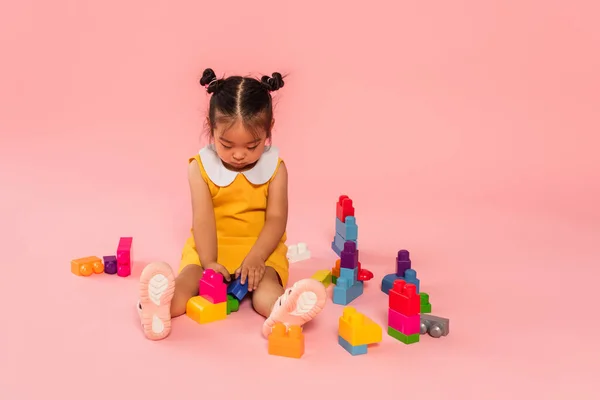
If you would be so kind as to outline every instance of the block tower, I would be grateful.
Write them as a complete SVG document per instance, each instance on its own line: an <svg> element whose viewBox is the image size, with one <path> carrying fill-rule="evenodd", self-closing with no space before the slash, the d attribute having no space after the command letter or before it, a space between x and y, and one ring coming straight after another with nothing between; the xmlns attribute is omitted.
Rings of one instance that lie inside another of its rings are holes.
<svg viewBox="0 0 600 400"><path fill-rule="evenodd" d="M359 272L358 251L356 247L356 243L352 241L345 241L340 257L332 271L333 276L337 275L333 292L333 296L332 300L334 304L347 305L363 294L364 289L364 285L363 281L359 280Z"/></svg>
<svg viewBox="0 0 600 400"><path fill-rule="evenodd" d="M397 252L396 263L396 272L385 276L382 280L381 289L384 293L388 294L393 285L396 280L401 279L409 283L414 284L418 293L419 293L420 283L415 270L411 266L410 254L408 250L401 250Z"/></svg>
<svg viewBox="0 0 600 400"><path fill-rule="evenodd" d="M332 249L339 257L344 247L344 243L347 241L351 241L358 245L357 239L358 237L358 225L356 224L355 213L352 200L346 195L341 195L336 205L336 231L332 245Z"/></svg>
<svg viewBox="0 0 600 400"><path fill-rule="evenodd" d="M421 300L414 284L399 279L394 282L389 294L388 327L388 335L396 339L405 344L410 344L419 342L421 327L421 317L420 312Z"/></svg>
<svg viewBox="0 0 600 400"><path fill-rule="evenodd" d="M199 283L199 295L194 297L189 300L186 306L186 314L197 323L201 324L213 322L225 319L228 314L233 311L237 311L237 307L240 303L235 304L227 295L227 286L223 281L223 276L211 269L206 269Z"/></svg>
<svg viewBox="0 0 600 400"><path fill-rule="evenodd" d="M359 312L353 307L348 306L343 309L343 315L339 318L338 333L338 344L353 356L358 355L366 354L368 350L368 346L382 341L382 330L380 326L363 314Z"/></svg>

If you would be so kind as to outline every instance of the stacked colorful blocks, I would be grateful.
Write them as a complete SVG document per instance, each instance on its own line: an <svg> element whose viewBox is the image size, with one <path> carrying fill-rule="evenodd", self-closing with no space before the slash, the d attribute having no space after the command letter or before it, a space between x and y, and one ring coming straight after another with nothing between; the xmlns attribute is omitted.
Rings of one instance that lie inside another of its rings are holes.
<svg viewBox="0 0 600 400"><path fill-rule="evenodd" d="M336 280L336 285L333 290L333 304L347 305L364 293L364 283L359 280L358 251L356 248L356 243L351 241L344 242L344 247L341 253L339 261L339 276ZM337 265L334 269L338 270Z"/></svg>
<svg viewBox="0 0 600 400"><path fill-rule="evenodd" d="M338 344L353 356L367 354L368 346L382 341L382 328L363 314L357 311L354 307L349 306L344 308L343 315L339 318L338 333Z"/></svg>
<svg viewBox="0 0 600 400"><path fill-rule="evenodd" d="M400 279L394 282L389 294L388 327L388 335L396 339L405 344L411 344L419 341L421 326L420 312L421 298L417 292L415 285Z"/></svg>
<svg viewBox="0 0 600 400"><path fill-rule="evenodd" d="M384 293L388 294L393 285L394 281L401 279L416 286L417 293L419 293L420 282L418 278L415 270L411 268L410 253L406 250L401 250L397 252L396 263L396 273L386 275L382 280L381 289Z"/></svg>
<svg viewBox="0 0 600 400"><path fill-rule="evenodd" d="M131 275L132 263L132 237L120 237L115 255L104 256L101 260L98 256L92 256L71 260L71 271L74 275L87 277L93 274L99 274L104 273L113 275L116 274L121 277L126 277Z"/></svg>
<svg viewBox="0 0 600 400"><path fill-rule="evenodd" d="M225 319L228 313L228 307L227 286L223 281L222 275L211 269L206 269L199 283L199 295L191 298L186 305L186 315L200 324L213 322Z"/></svg>
<svg viewBox="0 0 600 400"><path fill-rule="evenodd" d="M358 226L356 225L355 212L352 200L346 195L341 195L336 205L336 231L332 245L332 250L339 256L340 256L346 241L351 241L357 244L358 232Z"/></svg>

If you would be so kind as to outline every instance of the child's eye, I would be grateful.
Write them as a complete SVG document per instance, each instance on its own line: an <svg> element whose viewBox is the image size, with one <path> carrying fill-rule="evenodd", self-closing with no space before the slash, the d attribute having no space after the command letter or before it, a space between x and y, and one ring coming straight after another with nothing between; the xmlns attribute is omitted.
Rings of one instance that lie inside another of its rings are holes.
<svg viewBox="0 0 600 400"><path fill-rule="evenodd" d="M258 145L252 147L248 147L248 150L252 151L256 149L257 149Z"/></svg>
<svg viewBox="0 0 600 400"><path fill-rule="evenodd" d="M229 146L226 145L222 144L221 144L223 148L227 149L231 149L233 147Z"/></svg>

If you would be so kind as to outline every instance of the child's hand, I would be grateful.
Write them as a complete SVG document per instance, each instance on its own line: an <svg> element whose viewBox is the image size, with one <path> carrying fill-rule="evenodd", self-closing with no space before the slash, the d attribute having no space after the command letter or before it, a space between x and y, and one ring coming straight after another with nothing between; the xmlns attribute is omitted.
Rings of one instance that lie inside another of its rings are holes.
<svg viewBox="0 0 600 400"><path fill-rule="evenodd" d="M259 257L250 253L244 260L240 268L236 272L236 278L241 275L241 285L248 281L248 290L252 291L258 288L258 286L264 275L266 267L265 266L265 262Z"/></svg>
<svg viewBox="0 0 600 400"><path fill-rule="evenodd" d="M205 266L205 269L211 269L219 273L224 277L227 282L231 282L231 277L228 271L225 267L220 264L216 263L212 263Z"/></svg>

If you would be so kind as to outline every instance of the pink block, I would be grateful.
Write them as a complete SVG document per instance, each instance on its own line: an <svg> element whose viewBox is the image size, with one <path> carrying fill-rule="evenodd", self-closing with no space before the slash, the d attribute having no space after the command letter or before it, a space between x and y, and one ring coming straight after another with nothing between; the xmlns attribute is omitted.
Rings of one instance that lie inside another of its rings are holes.
<svg viewBox="0 0 600 400"><path fill-rule="evenodd" d="M116 254L117 260L117 264L131 265L131 255L132 241L132 237L121 237L118 246Z"/></svg>
<svg viewBox="0 0 600 400"><path fill-rule="evenodd" d="M211 269L206 269L200 281L199 286L199 295L205 297L214 304L225 302L227 301L227 285L223 281L223 276Z"/></svg>
<svg viewBox="0 0 600 400"><path fill-rule="evenodd" d="M412 316L407 316L396 311L390 308L388 314L388 325L394 329L406 335L412 335L420 332L420 314L410 315Z"/></svg>
<svg viewBox="0 0 600 400"><path fill-rule="evenodd" d="M121 277L126 277L130 275L131 275L131 269L130 265L117 265L117 275Z"/></svg>

